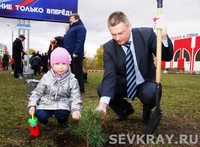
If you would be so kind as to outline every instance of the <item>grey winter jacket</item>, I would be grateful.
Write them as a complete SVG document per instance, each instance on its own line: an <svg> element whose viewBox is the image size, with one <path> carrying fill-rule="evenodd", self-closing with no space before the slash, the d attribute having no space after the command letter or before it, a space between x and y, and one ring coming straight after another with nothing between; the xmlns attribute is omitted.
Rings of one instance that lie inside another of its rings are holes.
<svg viewBox="0 0 200 147"><path fill-rule="evenodd" d="M51 68L41 79L39 83L36 88L32 91L32 94L29 99L28 107L33 106L35 106L37 110L38 109L53 110L62 109L71 111L71 113L76 110L82 111L82 101L79 87L77 79L76 79L74 74L72 74L70 70L67 73L64 77L60 78L55 78L55 74Z"/></svg>

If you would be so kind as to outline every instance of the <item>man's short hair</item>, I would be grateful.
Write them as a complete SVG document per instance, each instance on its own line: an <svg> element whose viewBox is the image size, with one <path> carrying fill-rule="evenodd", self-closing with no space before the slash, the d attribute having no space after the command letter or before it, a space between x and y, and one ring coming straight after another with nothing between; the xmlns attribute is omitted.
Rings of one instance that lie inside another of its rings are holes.
<svg viewBox="0 0 200 147"><path fill-rule="evenodd" d="M107 21L107 23L108 27L112 26L112 27L117 25L121 23L121 22L128 26L129 25L129 21L126 15L121 11L116 11L111 14L110 15Z"/></svg>
<svg viewBox="0 0 200 147"><path fill-rule="evenodd" d="M77 21L78 20L80 19L80 15L76 13L72 13L71 15L70 13L70 17L74 17Z"/></svg>

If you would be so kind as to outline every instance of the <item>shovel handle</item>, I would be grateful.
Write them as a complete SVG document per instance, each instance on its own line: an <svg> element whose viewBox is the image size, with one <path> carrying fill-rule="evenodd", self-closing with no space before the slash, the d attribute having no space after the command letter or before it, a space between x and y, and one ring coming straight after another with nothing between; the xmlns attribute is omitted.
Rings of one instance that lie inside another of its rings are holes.
<svg viewBox="0 0 200 147"><path fill-rule="evenodd" d="M161 63L162 47L162 30L161 28L157 28L157 45L156 60L156 82L159 83L160 83L161 79ZM162 15L163 12L162 11L163 3L162 5L163 0L157 0L157 16Z"/></svg>

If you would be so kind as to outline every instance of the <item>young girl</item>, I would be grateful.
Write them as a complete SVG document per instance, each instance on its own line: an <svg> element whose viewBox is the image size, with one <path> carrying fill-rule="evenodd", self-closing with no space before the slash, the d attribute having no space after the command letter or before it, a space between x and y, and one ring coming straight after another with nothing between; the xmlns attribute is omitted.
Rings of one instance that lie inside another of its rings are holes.
<svg viewBox="0 0 200 147"><path fill-rule="evenodd" d="M80 91L77 79L75 78L74 74L72 74L70 70L69 71L71 61L71 57L66 49L59 47L55 49L54 49L52 53L51 52L50 60L51 68L41 79L39 83L32 93L31 97L30 95L28 106L30 115L35 114L41 124L46 125L47 125L48 121L48 118L54 115L60 125L65 128L69 126L68 122L68 118L70 113L72 114L72 119L79 120L81 116L82 102Z"/></svg>

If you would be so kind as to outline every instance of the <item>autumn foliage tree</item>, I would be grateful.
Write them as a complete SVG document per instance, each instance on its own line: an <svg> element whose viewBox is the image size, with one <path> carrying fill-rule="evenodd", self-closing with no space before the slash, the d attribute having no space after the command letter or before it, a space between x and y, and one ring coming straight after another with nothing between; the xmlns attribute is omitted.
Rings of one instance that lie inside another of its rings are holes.
<svg viewBox="0 0 200 147"><path fill-rule="evenodd" d="M90 58L86 57L85 58L83 61L83 67L86 68L93 68L94 66L94 58L92 58L88 57Z"/></svg>
<svg viewBox="0 0 200 147"><path fill-rule="evenodd" d="M104 67L103 58L103 47L102 44L99 48L99 50L98 48L94 57L94 67L97 68L103 68Z"/></svg>
<svg viewBox="0 0 200 147"><path fill-rule="evenodd" d="M32 48L29 49L29 54L32 55L34 51L35 53L36 51L36 50Z"/></svg>

